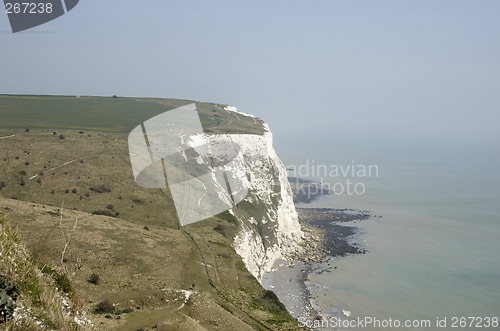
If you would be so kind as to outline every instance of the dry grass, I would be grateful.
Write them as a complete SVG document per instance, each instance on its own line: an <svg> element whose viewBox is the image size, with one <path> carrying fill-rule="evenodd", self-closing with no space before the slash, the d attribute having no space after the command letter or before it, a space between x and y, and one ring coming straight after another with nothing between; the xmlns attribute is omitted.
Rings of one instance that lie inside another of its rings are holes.
<svg viewBox="0 0 500 331"><path fill-rule="evenodd" d="M250 330L259 326L242 311L249 312L264 322L279 319L279 323L271 325L273 329L297 330L297 323L290 316L272 311L253 303L264 295L264 290L257 281L246 269L243 263L232 247L232 236L238 231L238 223L230 218L228 213L188 226L210 266L204 269L199 251L189 236L179 229L174 206L168 190L142 189L135 183L130 166L126 135L86 131L58 131L57 135L51 134L56 129L34 129L0 141L0 179L5 185L0 192L0 207L16 226L28 249L38 261L65 269L75 290L82 299L82 308L92 313L100 301L108 299L120 309L135 308L134 312L105 318L105 314L91 314L97 329L133 330L164 325L168 328L194 329L194 321L206 329L235 330ZM179 305L165 301L164 288L189 290L193 283L199 295L188 299L192 304L178 310ZM211 286L207 277L207 270L211 277L226 297L221 297ZM88 283L89 277L94 272L101 277L98 285ZM114 217L92 214L95 210L111 212ZM5 137L16 132L8 131L0 134ZM62 220L60 210L64 201L64 210ZM61 132L65 137L64 141L59 138ZM248 212L263 212L256 209Z"/></svg>
<svg viewBox="0 0 500 331"><path fill-rule="evenodd" d="M57 289L57 284L51 276L45 274L39 269L31 256L22 244L17 233L8 219L0 214L0 270L0 274L5 274L21 286L21 294L16 303L16 309L13 317L4 326L6 330L41 330L45 329L70 330L84 330L91 329L91 321L81 317L82 313L79 309L80 305L75 295L69 295ZM82 325L78 325L77 321L81 321Z"/></svg>

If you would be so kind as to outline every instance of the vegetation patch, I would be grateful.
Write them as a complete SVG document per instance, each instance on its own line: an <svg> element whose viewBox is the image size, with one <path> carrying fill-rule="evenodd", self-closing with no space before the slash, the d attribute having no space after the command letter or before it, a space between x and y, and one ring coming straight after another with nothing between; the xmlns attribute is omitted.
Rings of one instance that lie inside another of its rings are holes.
<svg viewBox="0 0 500 331"><path fill-rule="evenodd" d="M116 213L111 210L107 209L103 210L95 210L91 213L94 215L102 215L115 218L116 217L117 217Z"/></svg>
<svg viewBox="0 0 500 331"><path fill-rule="evenodd" d="M91 187L90 190L96 193L103 194L103 193L107 193L111 192L111 189L104 185L101 185L97 187Z"/></svg>

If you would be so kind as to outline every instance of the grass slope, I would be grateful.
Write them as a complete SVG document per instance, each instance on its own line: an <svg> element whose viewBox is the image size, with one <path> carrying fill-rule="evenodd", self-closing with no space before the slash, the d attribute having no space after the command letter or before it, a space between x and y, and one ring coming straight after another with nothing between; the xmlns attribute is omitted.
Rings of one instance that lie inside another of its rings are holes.
<svg viewBox="0 0 500 331"><path fill-rule="evenodd" d="M89 98L38 96L0 96L0 140L0 212L10 217L38 263L54 266L56 271L68 275L85 311L91 312L97 329L135 330L139 328L173 330L267 330L295 330L297 323L271 293L265 291L249 272L231 246L232 238L239 228L238 222L227 212L186 227L187 233L178 227L178 220L168 190L142 189L136 185L131 171L127 145L127 131L154 114L189 102L182 100L119 98ZM202 115L211 116L203 119L206 132L258 133L262 128L260 120L236 115L212 104L197 103ZM97 303L107 299L116 306L113 313L95 313ZM96 285L88 282L90 274L100 275L100 282ZM62 253L70 234L71 240L62 258ZM84 105L93 105L84 117ZM187 301L184 291L194 291ZM220 124L213 125L215 119L221 120Z"/></svg>
<svg viewBox="0 0 500 331"><path fill-rule="evenodd" d="M87 318L81 309L81 303L68 282L65 274L59 273L48 265L39 265L25 248L19 237L18 233L7 218L0 214L0 274L19 286L20 297L14 297L16 307L14 317L7 318L6 323L0 326L8 330L36 330L41 328L63 330L92 330L91 320Z"/></svg>

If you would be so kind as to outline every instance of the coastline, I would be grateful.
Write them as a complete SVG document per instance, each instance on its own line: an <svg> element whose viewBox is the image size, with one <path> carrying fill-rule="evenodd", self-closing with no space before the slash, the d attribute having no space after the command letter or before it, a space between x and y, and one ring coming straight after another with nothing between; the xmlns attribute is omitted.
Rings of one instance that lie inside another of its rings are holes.
<svg viewBox="0 0 500 331"><path fill-rule="evenodd" d="M324 272L330 272L337 268L330 263L332 259L357 254L364 254L368 251L358 245L360 244L351 241L352 236L357 233L358 229L353 223L366 220L372 216L369 212L350 209L312 208L296 208L299 215L299 222L304 233L303 253L295 256L290 256L288 260L280 260L276 262L271 272L265 274L261 284L267 289L273 290L287 308L292 316L303 321L311 321L325 319L323 310L315 302L315 298L311 291L311 281L315 274L320 274ZM340 312L346 314L350 312Z"/></svg>

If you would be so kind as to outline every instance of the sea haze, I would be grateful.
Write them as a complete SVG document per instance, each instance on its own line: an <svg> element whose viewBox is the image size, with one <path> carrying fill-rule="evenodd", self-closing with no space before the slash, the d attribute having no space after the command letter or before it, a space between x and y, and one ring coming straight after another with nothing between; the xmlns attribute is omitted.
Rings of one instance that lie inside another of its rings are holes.
<svg viewBox="0 0 500 331"><path fill-rule="evenodd" d="M378 164L380 176L369 178L349 178L353 183L362 182L367 189L364 195L334 194L312 203L308 207L352 208L371 211L372 215L381 215L382 218L355 223L360 229L353 239L366 247L370 253L332 260L331 265L337 267L330 272L312 273L308 284L318 309L329 315L343 316L341 310L350 311L353 317L364 316L405 320L428 319L434 323L437 317L499 316L500 298L500 265L497 260L500 253L500 177L500 155L498 146L488 145L472 146L458 145L440 146L420 145L389 145L377 150L347 144L318 148L316 164L350 164L354 158L357 164ZM296 152L282 156L286 164L298 165L307 161ZM322 178L324 183L346 182L346 177ZM304 150L304 155L312 155L311 148Z"/></svg>

